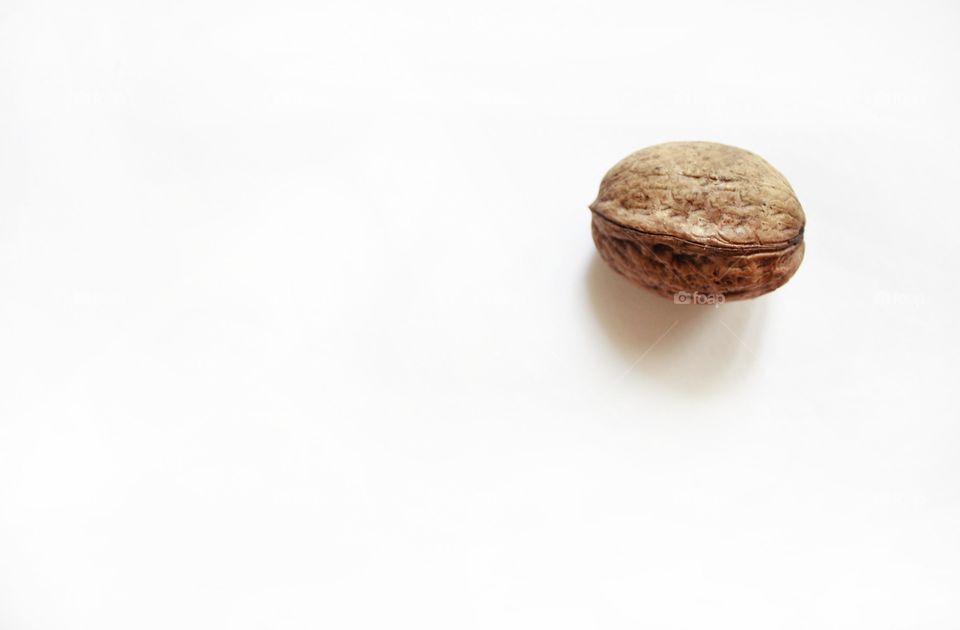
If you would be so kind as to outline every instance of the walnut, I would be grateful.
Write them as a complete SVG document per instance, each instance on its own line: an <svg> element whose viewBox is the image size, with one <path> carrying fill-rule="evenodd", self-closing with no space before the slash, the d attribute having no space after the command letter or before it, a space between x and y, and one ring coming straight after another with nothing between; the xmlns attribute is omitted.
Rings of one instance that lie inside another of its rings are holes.
<svg viewBox="0 0 960 630"><path fill-rule="evenodd" d="M591 204L593 239L602 258L616 271L642 287L678 301L678 294L722 295L724 300L748 299L772 291L787 282L800 265L804 252L803 236L805 217L795 193L783 175L757 155L735 147L710 142L674 142L649 147L633 153L615 165L603 178L597 199Z"/></svg>

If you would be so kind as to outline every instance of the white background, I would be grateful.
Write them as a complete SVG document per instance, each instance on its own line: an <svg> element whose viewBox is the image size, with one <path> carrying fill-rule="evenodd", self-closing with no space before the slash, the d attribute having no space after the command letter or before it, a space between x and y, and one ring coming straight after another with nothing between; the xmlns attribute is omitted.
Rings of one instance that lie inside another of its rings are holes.
<svg viewBox="0 0 960 630"><path fill-rule="evenodd" d="M957 402L957 279L960 8L954 3L773 3L285 2L22 2L0 1L0 628L25 629L400 628L940 629L960 627L960 408ZM788 176L808 214L806 259L791 283L764 298L714 309L679 306L645 294L611 273L593 253L587 208L607 167L643 145L682 139L714 140L755 150Z"/></svg>

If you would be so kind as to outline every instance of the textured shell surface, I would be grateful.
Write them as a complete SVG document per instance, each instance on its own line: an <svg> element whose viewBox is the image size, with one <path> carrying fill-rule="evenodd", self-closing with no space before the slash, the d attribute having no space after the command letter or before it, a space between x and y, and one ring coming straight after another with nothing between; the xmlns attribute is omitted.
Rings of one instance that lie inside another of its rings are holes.
<svg viewBox="0 0 960 630"><path fill-rule="evenodd" d="M682 292L721 293L727 299L747 299L771 291L788 281L803 259L805 214L787 179L758 155L732 146L708 142L675 142L652 146L633 153L610 169L601 183L597 198L591 205L593 239L602 258L617 272L646 288L668 297Z"/></svg>
<svg viewBox="0 0 960 630"><path fill-rule="evenodd" d="M794 241L801 235L805 220L802 208L786 178L759 156L739 148L711 142L673 142L654 146L635 152L618 163L604 176L597 199L590 207L594 212L615 223L647 233L670 236L713 247L782 245Z"/></svg>

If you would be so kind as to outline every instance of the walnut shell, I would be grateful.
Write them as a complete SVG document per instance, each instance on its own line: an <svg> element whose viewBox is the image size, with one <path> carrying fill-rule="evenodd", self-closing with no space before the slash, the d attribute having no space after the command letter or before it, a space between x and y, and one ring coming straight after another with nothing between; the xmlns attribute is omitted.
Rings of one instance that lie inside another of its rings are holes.
<svg viewBox="0 0 960 630"><path fill-rule="evenodd" d="M787 282L803 261L805 216L796 195L783 175L756 154L731 146L706 142L673 142L645 148L620 161L604 176L597 199L591 204L593 238L600 255L613 269L630 280L665 297L675 297L680 293L723 294L725 301L750 298L772 291Z"/></svg>

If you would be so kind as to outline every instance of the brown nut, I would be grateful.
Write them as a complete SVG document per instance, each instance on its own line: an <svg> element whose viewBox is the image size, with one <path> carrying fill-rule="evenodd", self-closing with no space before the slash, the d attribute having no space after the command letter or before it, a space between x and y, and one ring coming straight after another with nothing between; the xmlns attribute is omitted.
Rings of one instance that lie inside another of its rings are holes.
<svg viewBox="0 0 960 630"><path fill-rule="evenodd" d="M787 282L803 259L805 215L786 178L759 156L732 146L707 142L675 142L652 146L633 153L615 165L603 178L597 199L591 204L593 239L602 258L617 272L634 282L661 295L683 301L681 294L723 295L725 300L747 299L772 291Z"/></svg>

